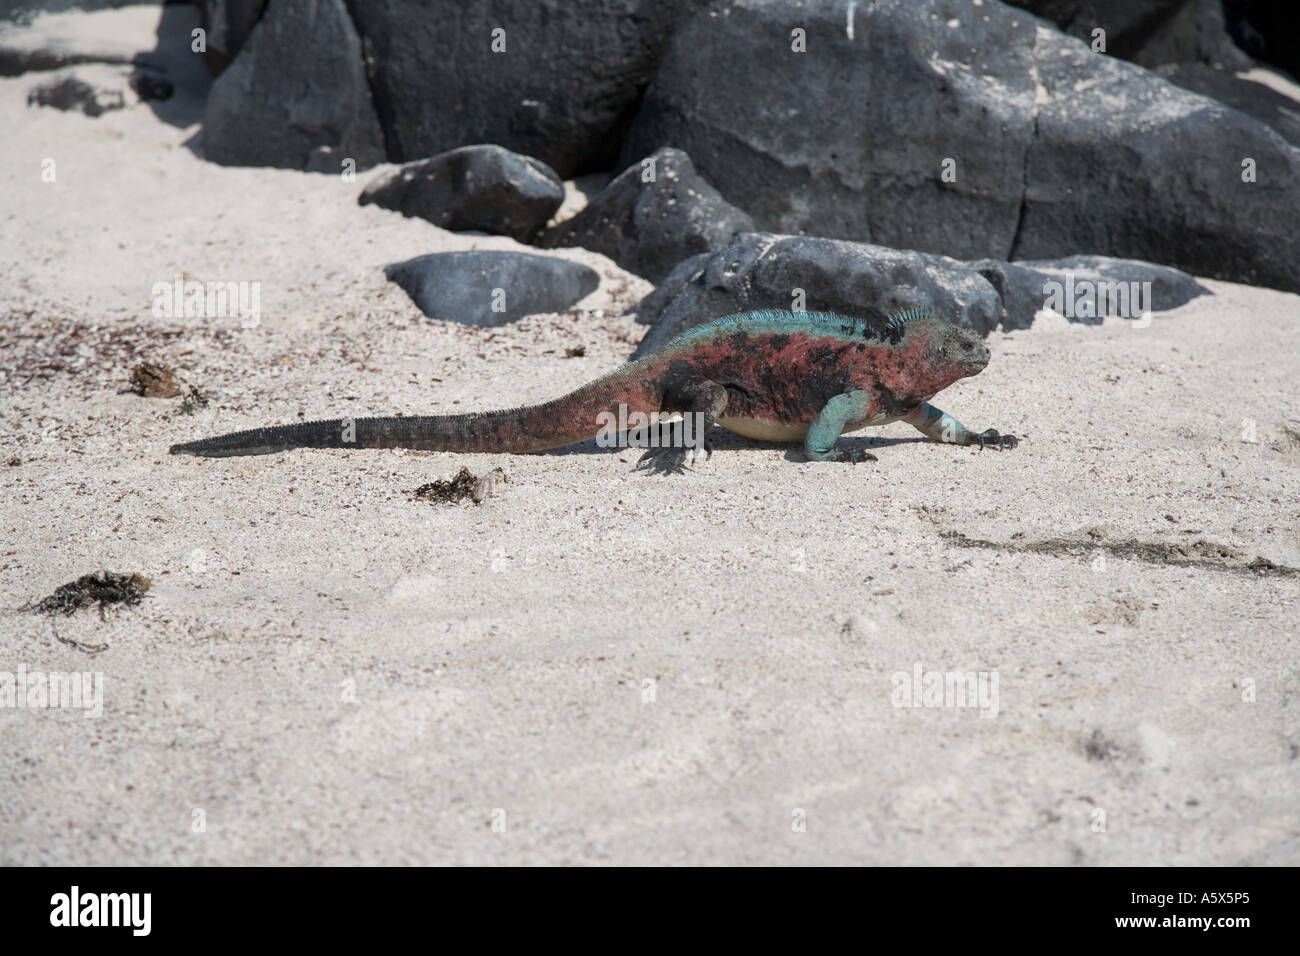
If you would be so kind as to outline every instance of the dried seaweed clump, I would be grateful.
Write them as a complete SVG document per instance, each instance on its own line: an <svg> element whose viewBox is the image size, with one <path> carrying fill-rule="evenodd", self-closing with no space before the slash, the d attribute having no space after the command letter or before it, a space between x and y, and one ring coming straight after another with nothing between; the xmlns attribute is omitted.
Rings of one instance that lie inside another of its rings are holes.
<svg viewBox="0 0 1300 956"><path fill-rule="evenodd" d="M70 615L77 610L98 603L101 617L106 606L113 604L138 605L151 585L151 579L137 573L126 574L108 571L102 571L82 576L74 581L59 587L50 595L36 603L27 605L23 609L42 613Z"/></svg>
<svg viewBox="0 0 1300 956"><path fill-rule="evenodd" d="M462 467L452 480L438 480L421 486L413 491L413 495L417 499L446 503L458 503L468 498L477 504L496 493L498 483L508 481L506 474L498 467L482 477L476 477L466 467Z"/></svg>
<svg viewBox="0 0 1300 956"><path fill-rule="evenodd" d="M172 370L164 366L148 362L142 362L133 369L131 375L131 391L146 398L170 398L178 396L183 392Z"/></svg>

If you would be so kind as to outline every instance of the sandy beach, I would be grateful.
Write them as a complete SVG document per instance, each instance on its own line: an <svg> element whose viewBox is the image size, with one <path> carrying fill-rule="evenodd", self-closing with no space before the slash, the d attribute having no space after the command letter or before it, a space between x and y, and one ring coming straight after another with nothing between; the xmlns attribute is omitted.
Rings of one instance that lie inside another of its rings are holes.
<svg viewBox="0 0 1300 956"><path fill-rule="evenodd" d="M171 125L145 103L96 117L25 105L32 76L0 79L0 566L1 672L102 674L102 715L71 708L0 706L0 862L7 864L1300 864L1300 670L1300 297L1205 279L1212 292L1139 328L1120 319L1089 327L1043 313L1032 329L989 335L990 367L941 395L943 407L970 425L1018 434L1020 447L1002 452L940 446L899 423L847 439L880 459L856 466L806 461L799 450L718 433L714 455L679 477L635 473L636 453L585 446L535 456L317 450L220 461L168 456L169 445L239 428L349 415L447 413L544 401L619 366L645 332L627 312L652 286L599 255L572 248L545 252L596 268L602 285L573 309L490 330L428 320L383 274L385 264L435 251L529 248L502 237L452 233L355 200L369 178L211 165L195 154L196 125ZM259 283L259 321L155 315L155 286L175 278ZM20 607L96 570L143 573L153 582L142 604L52 618ZM477 476L500 466L509 478L483 504L436 505L411 493L466 466ZM209 401L193 411L128 391L133 367L146 360L174 368ZM973 674L997 695L980 706L931 706L907 696L930 672Z"/></svg>

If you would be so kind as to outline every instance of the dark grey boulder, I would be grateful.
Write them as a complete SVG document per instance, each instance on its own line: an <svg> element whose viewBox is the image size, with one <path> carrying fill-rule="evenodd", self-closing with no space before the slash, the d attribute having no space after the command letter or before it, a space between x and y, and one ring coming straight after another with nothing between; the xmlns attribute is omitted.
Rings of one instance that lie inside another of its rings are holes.
<svg viewBox="0 0 1300 956"><path fill-rule="evenodd" d="M1176 269L1142 261L1083 255L1054 260L1005 262L992 260L975 261L967 264L991 283L1001 298L1003 309L1000 325L1004 329L1029 328L1038 310L1051 307L1052 282L1064 308L1058 309L1066 318L1086 324L1099 323L1106 314L1138 319L1138 302L1143 310L1161 312L1172 310L1201 295L1212 294L1192 276ZM1129 305L1129 309L1108 310L1106 306L1121 301ZM1087 305L1088 296L1094 296L1094 305Z"/></svg>
<svg viewBox="0 0 1300 956"><path fill-rule="evenodd" d="M204 58L209 70L215 75L223 71L233 59L262 15L268 0L197 0L202 25L206 32L206 47Z"/></svg>
<svg viewBox="0 0 1300 956"><path fill-rule="evenodd" d="M1106 52L1111 55L1129 59L1162 23L1166 23L1183 7L1187 5L1187 0L1003 0L1010 6L1021 8L1051 22L1068 35L1090 43L1096 28L1105 29Z"/></svg>
<svg viewBox="0 0 1300 956"><path fill-rule="evenodd" d="M428 254L388 266L384 272L389 279L401 286L426 316L478 326L499 326L531 314L564 311L599 286L599 274L586 266L561 259L530 254L493 251L470 251Z"/></svg>
<svg viewBox="0 0 1300 956"><path fill-rule="evenodd" d="M392 161L411 161L468 144L490 142L542 160L566 178L578 173L608 169L615 164L620 137L674 27L691 11L705 7L707 0L567 0L561 3L494 3L481 0L366 0L349 4L365 45L367 69ZM494 40L504 43L504 52L493 52Z"/></svg>
<svg viewBox="0 0 1300 956"><path fill-rule="evenodd" d="M510 236L522 242L530 241L560 206L564 198L564 185L554 171L541 162L491 144L465 147L402 166L377 178L366 187L359 198L360 205L373 204L400 212L405 216L423 218L442 228L453 230L474 230Z"/></svg>
<svg viewBox="0 0 1300 956"><path fill-rule="evenodd" d="M1032 324L1037 311L1044 306L1046 295L1043 283L1049 278L1045 274L1023 264L996 260L977 260L969 263L970 267L988 281L998 293L1001 307L1000 324L1004 330L1029 328Z"/></svg>
<svg viewBox="0 0 1300 956"><path fill-rule="evenodd" d="M731 205L697 173L688 155L680 150L665 147L621 172L576 215L542 234L537 244L546 248L578 246L604 254L628 270L654 281L664 278L681 259L716 249L737 233L753 231L753 220L743 211Z"/></svg>
<svg viewBox="0 0 1300 956"><path fill-rule="evenodd" d="M1036 113L1037 132L1025 163L1026 191L1017 239L1007 259L1053 259L1082 252L1160 262L1198 275L1300 291L1300 232L1295 229L1295 210L1300 207L1300 153L1270 128L1218 102L1180 89L1129 63L1091 53L1081 44L1054 31L1042 30L1037 41L1038 78L1046 94ZM1244 181L1245 164L1254 170L1255 182Z"/></svg>
<svg viewBox="0 0 1300 956"><path fill-rule="evenodd" d="M1149 68L1172 63L1204 63L1232 69L1244 69L1252 66L1252 58L1233 42L1223 0L1007 0L1011 5L1025 9L1052 22L1064 32L1091 45L1097 28L1104 30L1105 52Z"/></svg>
<svg viewBox="0 0 1300 956"><path fill-rule="evenodd" d="M1202 64L1175 64L1159 67L1154 71L1164 79L1192 92L1209 97L1240 111L1269 126L1291 145L1300 147L1300 101L1285 95L1262 83L1237 75L1233 72Z"/></svg>
<svg viewBox="0 0 1300 956"><path fill-rule="evenodd" d="M171 99L176 90L175 83L158 69L137 67L132 74L129 81L131 88L142 101L150 101L161 102Z"/></svg>
<svg viewBox="0 0 1300 956"><path fill-rule="evenodd" d="M749 212L759 230L840 238L967 258L1006 255L1014 239L1024 183L1024 159L1033 135L1033 42L1038 20L992 1L981 6L935 0L897 0L852 6L821 4L794 9L782 0L737 0L725 16L698 15L678 28L623 146L625 164L667 145L685 150L703 177L731 202ZM807 52L792 51L794 28L805 30ZM942 182L944 159L955 161L956 182Z"/></svg>
<svg viewBox="0 0 1300 956"><path fill-rule="evenodd" d="M642 324L653 324L657 322L668 305L688 284L698 281L707 265L713 257L713 253L701 253L679 262L670 272L667 277L657 284L654 289L639 301L634 308L636 321Z"/></svg>
<svg viewBox="0 0 1300 956"><path fill-rule="evenodd" d="M1136 63L1149 69L1160 65L1181 62L1198 62L1226 69L1250 69L1255 61L1232 41L1225 18L1223 0L1186 0L1171 17L1151 22L1151 34L1130 59Z"/></svg>
<svg viewBox="0 0 1300 956"><path fill-rule="evenodd" d="M1300 35L1295 28L1296 9L1293 3L1270 0L1222 0L1229 33L1239 48L1255 59L1284 71L1294 78L1300 81Z"/></svg>
<svg viewBox="0 0 1300 956"><path fill-rule="evenodd" d="M666 144L681 147L726 198L747 210L759 229L845 238L969 259L1055 258L1082 253L1155 261L1199 274L1300 291L1300 234L1290 221L1300 204L1300 154L1264 125L1114 57L1098 54L1024 11L989 1L976 8L963 0L891 0L852 8L808 6L795 13L781 0L736 0L726 16L696 16L676 33L623 147L626 161ZM790 30L806 30L807 53L791 52ZM1245 159L1256 162L1257 182L1241 182ZM955 183L941 176L945 158L954 162Z"/></svg>
<svg viewBox="0 0 1300 956"><path fill-rule="evenodd" d="M317 146L309 154L303 170L309 172L333 175L338 175L345 170L345 163L347 159L339 148L328 146Z"/></svg>
<svg viewBox="0 0 1300 956"><path fill-rule="evenodd" d="M228 165L269 166L305 169L315 150L326 146L355 161L357 170L367 168L384 159L382 134L369 95L359 41L343 0L297 0L291 3L271 3L230 65L213 83L204 114L202 150L208 160Z"/></svg>
<svg viewBox="0 0 1300 956"><path fill-rule="evenodd" d="M839 240L754 233L738 236L720 252L695 256L681 262L659 286L636 306L636 321L652 325L634 355L650 355L680 333L723 315L755 309L788 309L799 306L808 311L829 311L857 317L879 318L902 308L925 307L943 320L986 334L997 328L1005 330L1030 327L1038 310L1048 308L1054 291L1062 305L1061 314L1073 321L1091 324L1107 313L1137 319L1146 311L1167 311L1209 292L1192 277L1177 270L1146 262L1080 255L1052 261L1012 262L989 260L962 262L944 257ZM1088 307L1084 296L1095 294L1094 307ZM1119 310L1105 308L1122 302Z"/></svg>
<svg viewBox="0 0 1300 956"><path fill-rule="evenodd" d="M984 333L997 327L1003 308L998 293L984 277L965 264L945 257L839 240L760 233L741 234L705 261L691 259L671 275L678 288L669 301L645 299L638 307L638 320L653 324L633 356L640 357L655 352L674 336L720 316L755 309L795 309L836 312L852 316L878 319L903 308L926 307L943 320Z"/></svg>

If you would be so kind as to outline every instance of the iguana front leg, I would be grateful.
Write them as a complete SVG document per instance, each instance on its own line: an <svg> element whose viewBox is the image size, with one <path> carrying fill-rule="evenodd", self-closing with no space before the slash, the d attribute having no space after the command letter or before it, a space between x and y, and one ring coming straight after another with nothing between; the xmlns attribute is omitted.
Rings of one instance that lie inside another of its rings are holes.
<svg viewBox="0 0 1300 956"><path fill-rule="evenodd" d="M962 445L978 445L982 448L989 444L1000 449L1017 447L1018 439L1013 435L1004 435L993 429L978 433L971 431L956 419L934 406L924 402L903 419L929 437L937 441Z"/></svg>
<svg viewBox="0 0 1300 956"><path fill-rule="evenodd" d="M868 418L875 396L863 390L854 390L832 397L818 414L808 429L805 439L805 451L809 459L816 461L847 461L856 462L877 460L874 455L857 449L850 451L837 448L836 443L848 422L859 422Z"/></svg>
<svg viewBox="0 0 1300 956"><path fill-rule="evenodd" d="M651 447L639 459L637 467L663 473L681 473L688 458L693 462L702 452L711 456L712 446L707 437L715 422L725 411L729 399L725 386L706 378L691 376L675 381L664 393L663 412L682 412L682 421L666 422L647 427L645 437L654 436Z"/></svg>

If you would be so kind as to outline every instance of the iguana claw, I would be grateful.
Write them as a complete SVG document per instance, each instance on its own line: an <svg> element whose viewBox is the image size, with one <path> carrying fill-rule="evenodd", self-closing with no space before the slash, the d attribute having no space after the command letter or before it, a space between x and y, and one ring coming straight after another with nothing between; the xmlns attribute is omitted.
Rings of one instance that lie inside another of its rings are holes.
<svg viewBox="0 0 1300 956"><path fill-rule="evenodd" d="M706 439L698 446L670 446L651 448L645 451L635 466L637 470L643 469L658 474L685 474L685 466L688 461L693 465L703 452L706 458L711 457L713 445Z"/></svg>
<svg viewBox="0 0 1300 956"><path fill-rule="evenodd" d="M850 448L848 449L835 449L831 457L826 460L855 464L867 462L873 462L878 461L877 456L863 449L857 448Z"/></svg>
<svg viewBox="0 0 1300 956"><path fill-rule="evenodd" d="M1019 440L1012 434L1003 435L994 429L989 429L975 436L975 442L982 451L987 444L996 447L999 451L1005 448L1016 448Z"/></svg>

